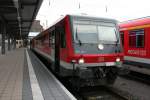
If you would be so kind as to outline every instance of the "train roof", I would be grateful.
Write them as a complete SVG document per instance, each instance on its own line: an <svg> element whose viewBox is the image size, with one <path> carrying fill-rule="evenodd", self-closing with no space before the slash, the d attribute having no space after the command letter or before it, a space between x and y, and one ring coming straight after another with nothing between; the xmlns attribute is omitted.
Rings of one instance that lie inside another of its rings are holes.
<svg viewBox="0 0 150 100"><path fill-rule="evenodd" d="M150 17L142 17L144 18L140 18L127 21L123 22L122 22L119 24L120 30L124 30L137 29L141 28L150 27Z"/></svg>
<svg viewBox="0 0 150 100"><path fill-rule="evenodd" d="M117 20L109 18L99 17L87 15L68 15L71 17L75 18L88 19L101 20L109 21L114 22L119 22Z"/></svg>

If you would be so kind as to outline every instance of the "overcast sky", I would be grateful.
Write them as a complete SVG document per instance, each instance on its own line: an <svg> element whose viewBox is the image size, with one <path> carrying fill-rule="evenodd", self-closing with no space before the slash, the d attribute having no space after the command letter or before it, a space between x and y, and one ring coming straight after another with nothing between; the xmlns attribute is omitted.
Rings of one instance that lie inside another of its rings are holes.
<svg viewBox="0 0 150 100"><path fill-rule="evenodd" d="M39 11L37 18L41 20L41 24L44 25L44 28L49 26L59 18L63 15L70 14L86 14L91 16L95 16L104 17L113 18L119 21L124 21L137 18L148 16L150 16L150 0L43 0L43 3ZM80 3L80 8L79 6Z"/></svg>

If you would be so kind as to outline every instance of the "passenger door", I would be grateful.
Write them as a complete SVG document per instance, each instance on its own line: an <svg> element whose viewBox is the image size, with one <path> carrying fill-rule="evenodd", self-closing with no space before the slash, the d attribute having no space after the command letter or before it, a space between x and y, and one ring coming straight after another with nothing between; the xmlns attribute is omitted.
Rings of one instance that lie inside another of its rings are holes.
<svg viewBox="0 0 150 100"><path fill-rule="evenodd" d="M59 27L56 27L55 34L55 59L54 57L55 61L55 72L59 73L60 69L60 36Z"/></svg>

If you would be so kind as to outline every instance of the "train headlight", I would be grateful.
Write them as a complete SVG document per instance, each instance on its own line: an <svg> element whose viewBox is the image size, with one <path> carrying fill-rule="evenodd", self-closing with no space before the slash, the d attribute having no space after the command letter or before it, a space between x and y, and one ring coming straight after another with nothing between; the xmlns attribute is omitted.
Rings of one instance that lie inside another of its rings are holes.
<svg viewBox="0 0 150 100"><path fill-rule="evenodd" d="M116 62L120 62L120 58L116 58Z"/></svg>
<svg viewBox="0 0 150 100"><path fill-rule="evenodd" d="M78 64L83 64L84 63L84 59L82 58L80 58L78 62L80 63Z"/></svg>
<svg viewBox="0 0 150 100"><path fill-rule="evenodd" d="M103 44L98 44L98 49L103 50L104 48Z"/></svg>
<svg viewBox="0 0 150 100"><path fill-rule="evenodd" d="M75 63L76 63L76 60L73 60L70 62Z"/></svg>

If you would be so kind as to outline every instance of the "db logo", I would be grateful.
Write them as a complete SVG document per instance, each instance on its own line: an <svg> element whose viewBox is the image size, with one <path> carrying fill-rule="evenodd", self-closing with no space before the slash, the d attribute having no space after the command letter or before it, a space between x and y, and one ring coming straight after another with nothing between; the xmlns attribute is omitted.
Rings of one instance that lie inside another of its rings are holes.
<svg viewBox="0 0 150 100"><path fill-rule="evenodd" d="M99 57L98 60L99 62L103 62L104 61L104 57Z"/></svg>

